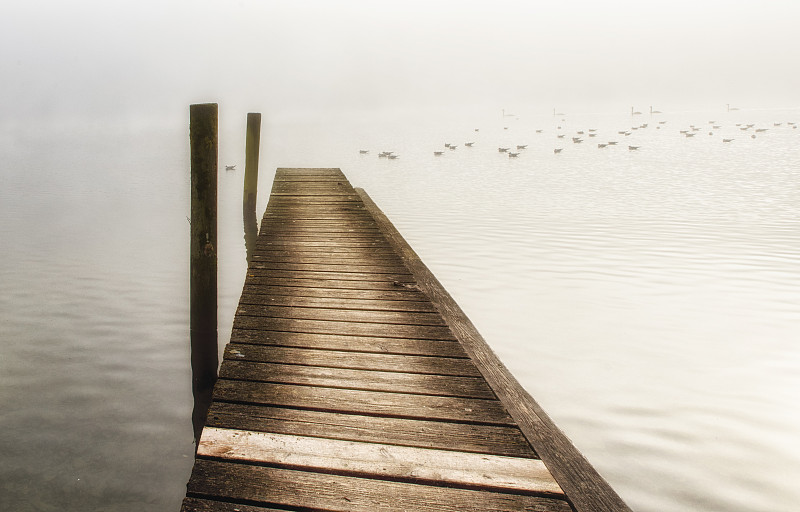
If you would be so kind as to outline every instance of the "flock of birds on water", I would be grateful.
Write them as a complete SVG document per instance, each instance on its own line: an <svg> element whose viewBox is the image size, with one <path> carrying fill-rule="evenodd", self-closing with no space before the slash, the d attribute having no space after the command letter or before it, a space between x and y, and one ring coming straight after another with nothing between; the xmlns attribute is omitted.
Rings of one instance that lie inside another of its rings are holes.
<svg viewBox="0 0 800 512"><path fill-rule="evenodd" d="M572 134L562 132L562 125L558 124L557 128L556 141L566 140L569 134L573 144L581 144L588 138L595 138L599 135L597 128L588 128L577 130ZM772 128L782 127L784 122L774 122L771 127L758 126L754 123L735 123L736 128L743 132L742 136L748 136L753 139ZM655 123L650 122L634 124L628 128L617 131L614 138L621 139L639 130L645 130L652 126L659 130L667 124L667 120L660 120L656 119ZM506 154L510 158L518 158L522 152L528 148L529 144L517 144L497 147L498 152ZM678 133L686 138L690 138L705 130L704 127L691 124L683 129L679 129ZM708 136L713 136L718 130L722 129L722 125L715 120L709 120L707 124ZM400 157L395 151L380 151L377 157L392 160ZM597 143L597 148L602 149L619 144L619 140L607 140ZM460 144L444 143L443 147L447 150L454 151L458 148ZM631 106L631 118L644 114ZM627 145L628 151L636 151L640 149L640 145L622 144ZM664 114L650 106L650 117ZM446 150L434 150L433 155L439 158L445 154ZM727 144L734 141L736 137L723 137L722 142ZM553 148L553 153L557 155L564 151L564 146ZM797 123L789 121L784 124L793 129L797 129ZM464 148L472 148L476 144L472 141L463 143ZM566 116L554 108L553 113L554 117ZM727 112L738 111L739 108L727 105ZM371 152L367 149L360 149L359 154L366 155ZM502 117L517 117L512 114L508 114L503 110ZM544 129L536 129L537 134L543 133ZM509 126L504 126L503 130L508 130ZM475 128L474 132L479 132L480 128Z"/></svg>

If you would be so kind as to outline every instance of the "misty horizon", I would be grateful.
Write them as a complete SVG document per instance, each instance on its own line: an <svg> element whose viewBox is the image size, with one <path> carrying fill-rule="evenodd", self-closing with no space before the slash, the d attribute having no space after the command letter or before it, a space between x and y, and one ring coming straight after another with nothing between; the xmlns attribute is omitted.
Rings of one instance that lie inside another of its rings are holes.
<svg viewBox="0 0 800 512"><path fill-rule="evenodd" d="M331 112L425 107L526 108L548 113L551 108L606 112L633 106L645 113L651 104L661 111L691 108L724 109L726 102L746 109L800 106L800 70L790 64L800 59L800 43L793 33L800 16L800 4L784 1L757 5L740 2L672 2L658 6L631 1L534 3L496 2L490 4L443 2L366 3L194 2L108 4L88 1L66 4L35 1L6 7L0 30L4 76L0 106L6 126L34 121L151 116L184 110L187 104L215 101L240 111L259 111L275 115L294 112Z"/></svg>

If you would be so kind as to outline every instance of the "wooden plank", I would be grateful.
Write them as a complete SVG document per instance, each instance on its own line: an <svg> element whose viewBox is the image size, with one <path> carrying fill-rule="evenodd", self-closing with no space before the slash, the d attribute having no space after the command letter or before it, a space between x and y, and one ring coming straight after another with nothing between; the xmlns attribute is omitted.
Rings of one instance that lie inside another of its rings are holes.
<svg viewBox="0 0 800 512"><path fill-rule="evenodd" d="M378 238L325 240L323 239L310 240L276 239L268 237L264 237L259 239L256 245L257 249L276 248L301 248L319 247L323 249L340 247L343 248L362 248L360 247L375 248L380 247L385 248L389 247L385 240Z"/></svg>
<svg viewBox="0 0 800 512"><path fill-rule="evenodd" d="M353 322L298 319L258 317L236 316L232 327L244 329L259 329L291 332L325 334L335 334L397 338L413 338L437 340L451 340L455 339L449 328L441 326L415 326L379 323Z"/></svg>
<svg viewBox="0 0 800 512"><path fill-rule="evenodd" d="M339 168L287 168L281 167L276 169L275 174L276 177L312 176L334 176L344 181L348 180Z"/></svg>
<svg viewBox="0 0 800 512"><path fill-rule="evenodd" d="M361 247L357 248L347 247L330 247L326 252L325 248L315 247L301 248L303 247L268 247L254 248L254 253L260 255L272 257L314 257L318 258L328 256L337 259L348 259L359 258L370 259L378 261L385 259L392 259L394 255L390 247L386 246L379 247Z"/></svg>
<svg viewBox="0 0 800 512"><path fill-rule="evenodd" d="M299 300L306 298L325 298L343 300L388 301L393 302L406 301L419 302L425 300L425 296L416 290L395 287L391 290L381 289L349 289L300 286L279 286L261 285L252 281L241 297L266 295L278 297L282 296L295 297Z"/></svg>
<svg viewBox="0 0 800 512"><path fill-rule="evenodd" d="M509 412L565 492L578 512L615 511L630 511L629 507L591 465L500 361L465 314L368 195L362 189L356 189L390 242L417 278L420 289L426 293L451 327L467 352L480 368L491 388L508 408Z"/></svg>
<svg viewBox="0 0 800 512"><path fill-rule="evenodd" d="M269 508L231 503L221 501L192 498L185 498L182 503L181 512L285 512L285 509L281 509Z"/></svg>
<svg viewBox="0 0 800 512"><path fill-rule="evenodd" d="M240 299L240 305L281 306L285 307L326 308L341 310L362 310L377 311L410 312L438 313L430 302L422 300L415 301L409 300L368 299L333 297L314 297L291 295L278 295L274 294L266 295L253 293L249 291L244 291Z"/></svg>
<svg viewBox="0 0 800 512"><path fill-rule="evenodd" d="M277 270L293 270L305 272L327 272L342 273L340 272L367 274L396 274L411 275L402 265L379 264L369 265L358 265L345 263L333 264L282 262L255 260L250 264L249 269L266 271Z"/></svg>
<svg viewBox="0 0 800 512"><path fill-rule="evenodd" d="M291 407L300 407L312 410L430 420L439 420L488 425L510 426L515 425L499 401L454 397L446 397L397 393L317 387L219 379L214 389L214 400L231 402Z"/></svg>
<svg viewBox="0 0 800 512"><path fill-rule="evenodd" d="M324 196L324 199L312 199L315 197L311 195L301 195L292 192L288 193L280 193L272 192L273 197L290 199L298 202L299 203L308 204L309 202L324 203L336 203L340 202L355 203L358 201L358 196L353 194L329 195Z"/></svg>
<svg viewBox="0 0 800 512"><path fill-rule="evenodd" d="M348 369L411 373L423 375L447 375L467 377L480 377L481 375L469 359L373 353L329 350L229 343L225 348L225 359L229 361L245 361L277 363Z"/></svg>
<svg viewBox="0 0 800 512"><path fill-rule="evenodd" d="M395 324L407 326L441 326L445 325L443 320L439 314L435 312L386 311L351 309L308 307L292 307L268 305L240 304L236 311L237 315L267 318L302 319L313 320Z"/></svg>
<svg viewBox="0 0 800 512"><path fill-rule="evenodd" d="M368 240L379 241L383 238L380 233L373 231L364 232L364 231L333 232L329 233L307 231L298 233L286 231L281 231L269 230L263 234L266 238L275 239L285 239L292 242L313 241L334 241Z"/></svg>
<svg viewBox="0 0 800 512"><path fill-rule="evenodd" d="M516 426L479 425L415 419L380 417L291 408L219 402L215 402L209 411L208 426L301 435L325 438L450 450L530 458L536 458L536 454Z"/></svg>
<svg viewBox="0 0 800 512"><path fill-rule="evenodd" d="M234 380L242 380L348 389L379 391L471 398L494 399L494 394L481 378L437 375L421 375L408 373L349 369L288 364L263 363L257 362L228 360L220 368L219 377Z"/></svg>
<svg viewBox="0 0 800 512"><path fill-rule="evenodd" d="M345 186L351 186L346 179L343 181L341 177L320 175L315 176L311 175L305 176L276 176L273 181L274 184L308 183L312 185L325 184L342 184Z"/></svg>
<svg viewBox="0 0 800 512"><path fill-rule="evenodd" d="M353 189L349 187L343 187L339 182L332 182L327 186L310 186L307 184L294 184L290 182L276 182L272 188L272 194L285 194L289 195L318 196L353 195Z"/></svg>
<svg viewBox="0 0 800 512"><path fill-rule="evenodd" d="M309 279L263 276L265 275L256 275L248 273L245 279L245 286L269 286L300 287L320 289L344 289L356 291L377 291L408 292L414 294L415 298L418 291L415 284L396 281L363 281L328 279Z"/></svg>
<svg viewBox="0 0 800 512"><path fill-rule="evenodd" d="M353 226L344 226L339 223L333 224L315 226L301 225L286 225L285 223L272 221L269 225L262 224L262 229L266 229L270 234L279 234L283 236L299 236L326 235L353 234L375 236L383 236L378 229L365 224L361 224Z"/></svg>
<svg viewBox="0 0 800 512"><path fill-rule="evenodd" d="M215 402L209 413L209 425L224 428L235 428L247 430L285 433L346 440L387 443L396 445L422 447L531 458L537 458L535 453L516 426L505 426L470 424L417 419L387 417L269 406L221 402Z"/></svg>
<svg viewBox="0 0 800 512"><path fill-rule="evenodd" d="M197 451L198 456L296 468L307 468L313 471L428 484L545 496L564 499L564 494L542 462L538 459L456 452L452 451L318 438L313 437L206 427L203 432Z"/></svg>
<svg viewBox="0 0 800 512"><path fill-rule="evenodd" d="M248 273L257 276L262 275L274 278L346 281L400 283L409 283L413 282L413 276L409 273L377 274L372 273L335 271L325 272L293 270L263 270L256 268L248 268Z"/></svg>
<svg viewBox="0 0 800 512"><path fill-rule="evenodd" d="M450 512L506 512L525 510L531 512L569 512L571 507L564 501L544 497L429 486L409 483L378 480L276 468L198 459L187 487L189 496L208 499L213 496L229 501L245 501L249 504L262 504L306 510L345 510L353 512L405 512L409 511Z"/></svg>
<svg viewBox="0 0 800 512"><path fill-rule="evenodd" d="M231 343L256 344L315 349L387 354L398 354L448 357L455 358L468 358L458 342L448 341L394 338L364 337L348 335L337 335L297 333L274 331L240 329L236 328L232 330Z"/></svg>

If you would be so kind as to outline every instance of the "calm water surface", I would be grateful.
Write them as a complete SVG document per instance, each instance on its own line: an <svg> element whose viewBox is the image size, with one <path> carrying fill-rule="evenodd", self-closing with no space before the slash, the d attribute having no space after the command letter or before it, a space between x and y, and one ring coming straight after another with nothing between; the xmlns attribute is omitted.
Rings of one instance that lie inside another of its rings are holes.
<svg viewBox="0 0 800 512"><path fill-rule="evenodd" d="M653 116L577 114L556 118L533 111L503 119L493 113L414 112L272 119L264 114L259 210L263 210L276 166L341 167L352 183L367 190L464 309L507 366L636 511L791 511L800 499L800 416L795 397L800 384L800 164L800 132L785 123L800 120L800 111L683 112ZM0 234L4 241L0 271L4 293L0 295L0 426L7 434L1 438L0 500L8 510L178 510L192 463L191 396L188 363L188 129L183 118L160 126L64 126L43 134L17 128L0 130ZM242 172L220 172L220 339L226 341L246 268L240 212ZM227 113L221 105L220 164L244 164L244 113ZM515 160L496 149L528 143ZM395 150L401 158L390 161L375 156L380 150ZM694 138L678 132L700 126ZM600 149L597 144L611 140L620 144ZM627 136L616 133L647 123ZM745 133L735 123L756 124ZM443 148L445 142L459 144L454 152ZM570 142L580 129L585 142Z"/></svg>

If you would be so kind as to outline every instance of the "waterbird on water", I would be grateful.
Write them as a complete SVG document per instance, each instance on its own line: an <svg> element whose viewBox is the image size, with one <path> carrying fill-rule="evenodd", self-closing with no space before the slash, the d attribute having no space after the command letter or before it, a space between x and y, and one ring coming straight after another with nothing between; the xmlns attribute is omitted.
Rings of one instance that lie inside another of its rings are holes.
<svg viewBox="0 0 800 512"><path fill-rule="evenodd" d="M235 170L236 166L235 164L233 165L226 165L225 168L227 170Z"/></svg>
<svg viewBox="0 0 800 512"><path fill-rule="evenodd" d="M508 156L511 157L518 157L519 155L519 153L517 152L508 152Z"/></svg>
<svg viewBox="0 0 800 512"><path fill-rule="evenodd" d="M635 111L634 107L632 105L631 110L631 115L641 115L642 113L638 111Z"/></svg>
<svg viewBox="0 0 800 512"><path fill-rule="evenodd" d="M562 148L555 148L554 150L554 154L558 154L564 149Z"/></svg>
<svg viewBox="0 0 800 512"><path fill-rule="evenodd" d="M527 148L527 144L523 145L517 145L516 148L519 149L525 149Z"/></svg>
<svg viewBox="0 0 800 512"><path fill-rule="evenodd" d="M641 147L639 146L630 146L629 144L628 149L632 151L635 150L637 150Z"/></svg>
<svg viewBox="0 0 800 512"><path fill-rule="evenodd" d="M656 110L654 110L652 106L650 106L650 114L660 114L663 112Z"/></svg>
<svg viewBox="0 0 800 512"><path fill-rule="evenodd" d="M725 143L728 143L734 140L735 139L729 138L724 138L721 140Z"/></svg>
<svg viewBox="0 0 800 512"><path fill-rule="evenodd" d="M360 152L358 153L363 154L368 154L369 151L367 150L362 150L364 149L358 151Z"/></svg>

